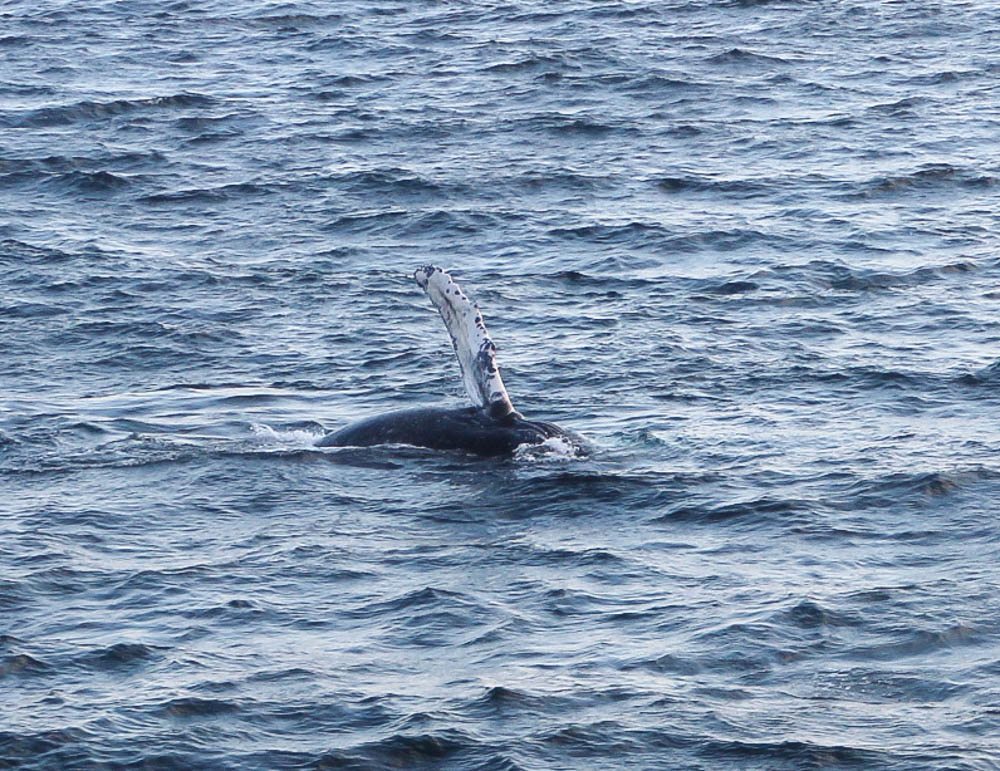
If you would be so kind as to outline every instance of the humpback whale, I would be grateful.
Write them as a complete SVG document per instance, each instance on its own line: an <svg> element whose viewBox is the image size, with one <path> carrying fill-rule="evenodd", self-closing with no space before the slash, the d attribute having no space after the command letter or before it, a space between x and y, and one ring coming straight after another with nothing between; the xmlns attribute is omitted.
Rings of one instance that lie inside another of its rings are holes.
<svg viewBox="0 0 1000 771"><path fill-rule="evenodd" d="M459 363L464 386L473 406L454 408L435 407L406 409L364 419L324 436L316 444L321 447L368 446L384 444L403 444L439 450L457 450L484 456L510 455L518 446L539 444L553 438L563 439L575 453L583 452L584 440L574 433L547 422L528 420L514 408L501 378L495 355L496 347L488 333L477 305L471 302L447 272L434 265L415 270L414 278L440 313L450 336Z"/></svg>

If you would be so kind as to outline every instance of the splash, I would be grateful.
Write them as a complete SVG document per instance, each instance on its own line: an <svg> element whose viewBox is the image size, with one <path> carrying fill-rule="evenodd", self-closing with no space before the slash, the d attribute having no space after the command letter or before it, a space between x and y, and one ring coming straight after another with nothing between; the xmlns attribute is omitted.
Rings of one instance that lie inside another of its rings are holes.
<svg viewBox="0 0 1000 771"><path fill-rule="evenodd" d="M545 462L559 462L577 460L583 458L585 454L583 448L564 437L550 437L542 442L535 444L524 444L517 447L513 456L516 461Z"/></svg>
<svg viewBox="0 0 1000 771"><path fill-rule="evenodd" d="M308 449L314 449L316 441L323 436L323 431L319 429L301 428L274 428L266 424L254 423L250 427L254 443L262 449L291 450Z"/></svg>

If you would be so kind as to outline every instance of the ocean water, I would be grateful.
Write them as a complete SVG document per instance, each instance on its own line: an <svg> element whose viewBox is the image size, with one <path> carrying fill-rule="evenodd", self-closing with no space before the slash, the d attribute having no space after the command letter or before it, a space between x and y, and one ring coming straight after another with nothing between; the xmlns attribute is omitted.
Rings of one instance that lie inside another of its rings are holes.
<svg viewBox="0 0 1000 771"><path fill-rule="evenodd" d="M262 2L111 0L83 3L9 1L0 15L0 767L35 769L721 769L990 769L1000 767L1000 53L996 2L595 0ZM314 449L315 439L352 419L406 406L465 402L446 332L411 273L429 262L448 268L483 308L514 404L529 417L557 422L585 435L594 447L583 460L548 450L493 461L411 448Z"/></svg>

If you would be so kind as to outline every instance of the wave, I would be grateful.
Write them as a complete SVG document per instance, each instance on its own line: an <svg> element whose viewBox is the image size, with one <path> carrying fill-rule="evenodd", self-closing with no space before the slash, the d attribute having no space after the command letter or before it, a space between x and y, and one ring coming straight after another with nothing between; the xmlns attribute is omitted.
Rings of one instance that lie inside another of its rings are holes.
<svg viewBox="0 0 1000 771"><path fill-rule="evenodd" d="M456 761L456 757L480 746L480 742L458 729L446 729L435 733L396 733L383 739L371 741L348 749L331 751L313 759L317 768L427 768L438 767L442 764Z"/></svg>
<svg viewBox="0 0 1000 771"><path fill-rule="evenodd" d="M0 470L6 475L32 477L39 476L57 476L88 469L137 469L158 466L183 465L195 462L205 457L205 451L200 448L155 438L138 436L133 439L116 440L94 448L78 448L67 451L62 449L47 452L31 451L26 447L15 457L6 459Z"/></svg>
<svg viewBox="0 0 1000 771"><path fill-rule="evenodd" d="M166 161L166 156L157 150L141 151L123 151L103 150L87 155L54 155L17 158L13 157L0 158L0 173L6 181L42 178L58 178L75 174L87 174L139 172L160 168Z"/></svg>
<svg viewBox="0 0 1000 771"><path fill-rule="evenodd" d="M608 274L591 270L561 269L548 274L545 278L554 283L568 285L573 293L590 290L597 294L602 295L623 289L635 289L640 291L661 283L658 279L645 278L638 276Z"/></svg>
<svg viewBox="0 0 1000 771"><path fill-rule="evenodd" d="M235 701L219 699L210 699L195 697L182 697L168 701L162 705L161 710L167 716L173 718L194 718L211 717L227 715L240 711L240 705Z"/></svg>
<svg viewBox="0 0 1000 771"><path fill-rule="evenodd" d="M1000 385L1000 358L998 360L987 366L970 373L964 373L956 378L956 382L964 385L977 386L993 386Z"/></svg>
<svg viewBox="0 0 1000 771"><path fill-rule="evenodd" d="M758 180L744 179L714 179L693 175L663 177L656 181L658 189L671 194L684 193L704 193L728 195L736 195L742 197L755 197L771 194L774 190L774 184Z"/></svg>
<svg viewBox="0 0 1000 771"><path fill-rule="evenodd" d="M380 600L344 611L346 617L354 618L380 617L387 614L394 615L425 611L439 612L449 608L452 616L468 619L481 613L485 608L465 593L426 586L421 589L408 592L388 600Z"/></svg>
<svg viewBox="0 0 1000 771"><path fill-rule="evenodd" d="M500 685L496 685L486 689L479 697L470 700L463 704L463 710L483 716L496 716L527 709L534 710L545 707L548 701L547 697L530 693L526 691Z"/></svg>
<svg viewBox="0 0 1000 771"><path fill-rule="evenodd" d="M364 170L353 170L325 176L324 182L349 191L362 194L389 195L422 195L436 196L452 192L461 192L460 188L452 189L452 185L446 186L430 178L399 166Z"/></svg>
<svg viewBox="0 0 1000 771"><path fill-rule="evenodd" d="M703 282L702 291L712 295L729 296L749 294L756 291L762 287L757 282L736 279L722 282L714 281Z"/></svg>
<svg viewBox="0 0 1000 771"><path fill-rule="evenodd" d="M967 79L971 79L981 77L983 73L982 70L972 69L970 70L945 70L937 72L928 73L924 73L907 78L905 82L911 85L920 86L952 85Z"/></svg>
<svg viewBox="0 0 1000 771"><path fill-rule="evenodd" d="M86 767L93 765L94 758L86 743L92 736L88 731L78 728L59 728L57 729L20 732L0 729L0 764L15 768L54 768Z"/></svg>
<svg viewBox="0 0 1000 771"><path fill-rule="evenodd" d="M120 99L103 102L87 100L68 105L41 108L21 113L0 115L0 124L12 128L46 128L98 121L145 111L169 111L187 109L202 109L215 106L219 102L216 98L196 93L182 93L180 94L139 99Z"/></svg>
<svg viewBox="0 0 1000 771"><path fill-rule="evenodd" d="M1000 479L1000 473L984 467L951 471L897 472L869 479L860 480L853 484L841 501L842 507L891 505L910 498L924 499L948 496L964 488L968 488L982 482L995 481Z"/></svg>
<svg viewBox="0 0 1000 771"><path fill-rule="evenodd" d="M818 600L808 599L803 599L773 615L770 621L779 627L792 628L798 628L807 630L824 628L859 627L863 625L864 621L859 615L840 611L822 604Z"/></svg>
<svg viewBox="0 0 1000 771"><path fill-rule="evenodd" d="M44 674L53 670L51 666L43 661L25 653L5 655L0 660L0 680L16 676L20 677Z"/></svg>
<svg viewBox="0 0 1000 771"><path fill-rule="evenodd" d="M232 136L244 134L243 130L233 124L246 118L238 113L227 113L220 115L186 115L175 120L172 124L185 133L197 135L208 133L219 133L220 131Z"/></svg>
<svg viewBox="0 0 1000 771"><path fill-rule="evenodd" d="M536 73L541 70L550 71L572 71L581 69L579 65L574 64L565 58L557 56L537 54L523 56L518 59L486 65L481 71L488 73L506 75L525 72Z"/></svg>
<svg viewBox="0 0 1000 771"><path fill-rule="evenodd" d="M130 642L120 642L106 647L94 649L81 657L80 662L89 668L98 670L111 671L151 661L161 656L162 647Z"/></svg>
<svg viewBox="0 0 1000 771"><path fill-rule="evenodd" d="M0 318L19 319L39 319L66 315L67 309L61 304L55 304L36 302L20 302L10 305L0 304Z"/></svg>
<svg viewBox="0 0 1000 771"><path fill-rule="evenodd" d="M569 115L561 113L541 114L515 119L510 127L519 132L544 132L559 135L590 137L599 137L613 133L624 134L638 134L638 129L630 124L619 122L614 122L594 116L579 114Z"/></svg>
<svg viewBox="0 0 1000 771"><path fill-rule="evenodd" d="M165 205L199 203L215 203L261 197L273 194L276 190L272 186L254 182L243 182L241 183L231 183L209 188L191 188L150 194L142 196L137 200L141 203L152 205Z"/></svg>
<svg viewBox="0 0 1000 771"><path fill-rule="evenodd" d="M724 7L751 8L770 5L779 5L795 7L796 6L804 6L808 4L808 0L721 0L720 5Z"/></svg>
<svg viewBox="0 0 1000 771"><path fill-rule="evenodd" d="M884 642L876 644L856 644L843 654L848 658L869 661L898 661L905 658L914 657L925 658L939 652L980 644L987 636L976 626L958 623L939 630L911 629L896 633Z"/></svg>
<svg viewBox="0 0 1000 771"><path fill-rule="evenodd" d="M0 262L9 262L16 267L24 263L49 265L68 262L81 258L81 254L49 246L39 246L14 239L0 240ZM91 253L88 247L88 253Z"/></svg>
<svg viewBox="0 0 1000 771"><path fill-rule="evenodd" d="M682 505L652 519L655 523L694 523L711 524L738 520L747 527L755 527L767 522L793 522L806 520L816 504L805 500L762 497L753 500L719 505L708 504L702 505Z"/></svg>
<svg viewBox="0 0 1000 771"><path fill-rule="evenodd" d="M879 175L861 184L859 189L847 194L847 198L880 198L932 192L943 192L954 189L965 189L979 191L985 191L996 187L1000 180L997 176L974 169L963 168L947 164L929 164L910 172L896 175Z"/></svg>
<svg viewBox="0 0 1000 771"><path fill-rule="evenodd" d="M394 236L411 238L433 233L438 236L451 235L465 236L478 234L485 230L502 227L510 219L517 216L506 212L496 212L481 210L453 210L437 209L425 211L415 211L399 208L388 208L372 211L357 211L342 215L322 227L325 231L337 233L376 234L390 234Z"/></svg>
<svg viewBox="0 0 1000 771"><path fill-rule="evenodd" d="M529 465L533 472L523 478L507 480L502 489L494 490L492 494L500 501L517 501L521 511L534 515L581 516L609 503L639 510L659 502L670 492L665 492L662 480L655 475L638 473L611 473L586 468L585 463L579 468L570 468L560 465L554 470L545 463L536 468Z"/></svg>
<svg viewBox="0 0 1000 771"><path fill-rule="evenodd" d="M599 244L612 244L655 249L667 252L734 251L754 245L765 245L776 246L791 242L791 237L751 228L739 229L713 229L680 234L657 223L635 221L621 224L599 223L553 228L548 231L549 236L563 240L579 240ZM634 260L627 260L625 267L635 267Z"/></svg>
<svg viewBox="0 0 1000 771"><path fill-rule="evenodd" d="M714 739L706 742L698 754L710 760L730 762L739 761L756 764L765 759L771 763L780 762L790 768L826 768L830 767L887 768L893 766L894 754L886 751L835 743L825 744L819 741L799 741L795 740L773 741L725 740Z"/></svg>
<svg viewBox="0 0 1000 771"><path fill-rule="evenodd" d="M567 240L582 240L598 243L626 243L652 238L668 239L673 237L663 226L658 224L639 222L631 222L622 224L591 224L572 227L557 227L548 231L549 236Z"/></svg>
<svg viewBox="0 0 1000 771"><path fill-rule="evenodd" d="M911 96L875 105L868 108L867 112L898 119L918 118L920 108L930 104L931 100L925 97L915 96Z"/></svg>
<svg viewBox="0 0 1000 771"><path fill-rule="evenodd" d="M988 266L972 261L960 261L936 265L928 265L895 272L866 267L853 267L845 262L824 260L813 260L804 264L794 265L779 265L751 274L749 279L762 282L768 279L777 279L786 284L802 283L818 289L826 289L847 292L874 292L922 286L933 282L952 279L963 274L976 273L985 270Z"/></svg>
<svg viewBox="0 0 1000 771"><path fill-rule="evenodd" d="M96 193L114 193L126 189L136 182L135 178L100 170L101 171L74 171L56 176L46 180L46 184L53 185L65 191L87 194Z"/></svg>
<svg viewBox="0 0 1000 771"><path fill-rule="evenodd" d="M720 65L727 65L748 66L761 65L768 66L789 64L788 60L780 57L761 54L742 48L736 47L708 57L706 61L711 64Z"/></svg>
<svg viewBox="0 0 1000 771"><path fill-rule="evenodd" d="M269 29L294 30L298 31L341 24L345 17L338 13L322 13L294 12L278 13L268 11L260 12L255 12L244 18L254 25Z"/></svg>
<svg viewBox="0 0 1000 771"><path fill-rule="evenodd" d="M625 77L619 91L637 98L646 99L654 96L660 98L665 95L691 91L692 90L709 88L706 83L694 80L684 73L678 72L667 74L660 73L638 74L640 75L630 74Z"/></svg>
<svg viewBox="0 0 1000 771"><path fill-rule="evenodd" d="M0 94L8 96L51 96L59 93L59 89L53 86L30 83L5 82L0 85Z"/></svg>
<svg viewBox="0 0 1000 771"><path fill-rule="evenodd" d="M495 186L503 189L514 187L531 192L539 191L556 190L578 193L582 191L606 189L614 184L614 179L607 175L587 173L558 168L540 169L522 171L513 176L503 175L490 182Z"/></svg>

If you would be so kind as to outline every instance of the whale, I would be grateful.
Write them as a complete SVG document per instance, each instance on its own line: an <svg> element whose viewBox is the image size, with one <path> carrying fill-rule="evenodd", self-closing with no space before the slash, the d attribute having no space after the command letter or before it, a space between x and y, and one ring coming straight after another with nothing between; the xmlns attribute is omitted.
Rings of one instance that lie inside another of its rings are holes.
<svg viewBox="0 0 1000 771"><path fill-rule="evenodd" d="M412 276L439 313L449 334L459 364L463 385L472 405L460 407L414 407L365 418L323 436L316 444L320 447L369 447L379 445L408 445L436 450L455 451L489 457L514 454L521 446L539 445L556 439L572 456L585 454L586 443L578 434L548 422L527 419L515 409L504 385L496 359L496 347L487 330L479 307L469 299L449 273L435 265L416 269Z"/></svg>

